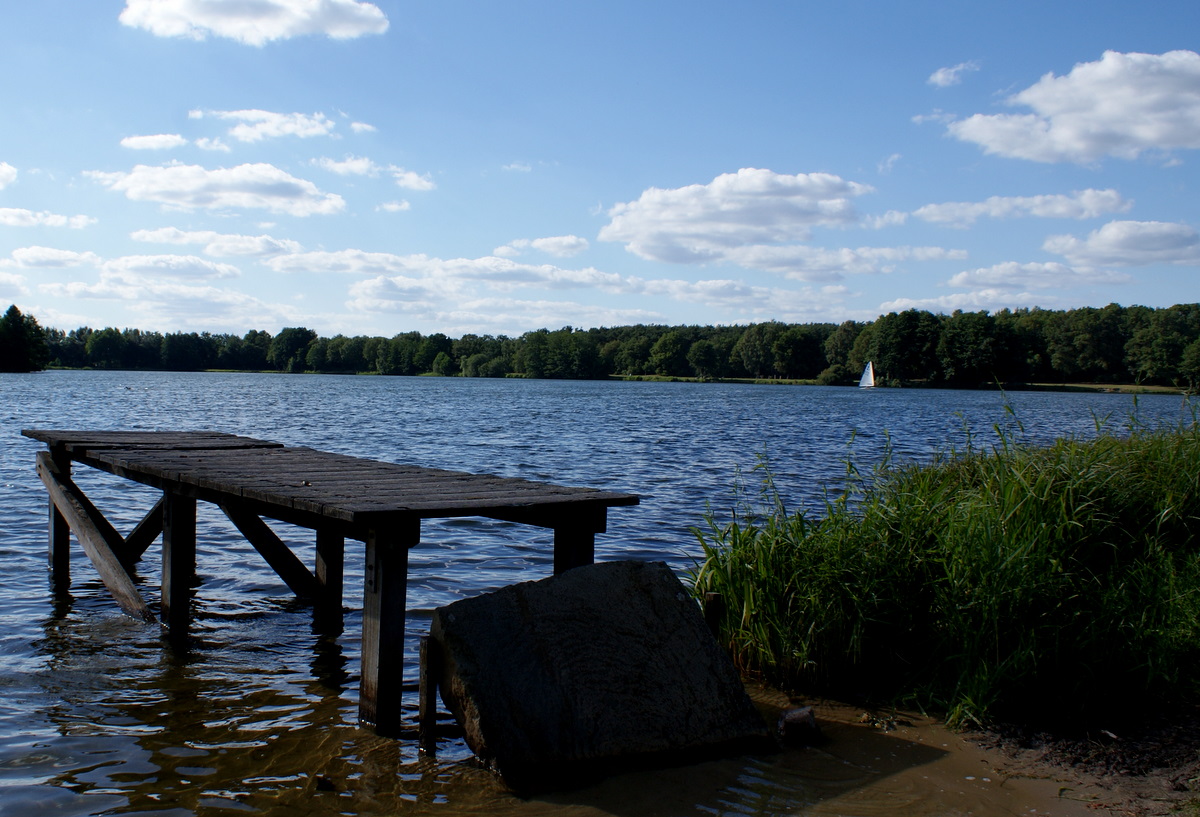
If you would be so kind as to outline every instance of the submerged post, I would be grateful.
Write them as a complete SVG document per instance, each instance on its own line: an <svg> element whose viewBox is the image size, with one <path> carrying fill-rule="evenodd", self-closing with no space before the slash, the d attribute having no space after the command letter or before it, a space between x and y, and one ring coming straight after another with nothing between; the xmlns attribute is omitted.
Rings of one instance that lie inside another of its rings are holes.
<svg viewBox="0 0 1200 817"><path fill-rule="evenodd" d="M161 605L163 620L173 633L178 627L181 633L185 631L189 621L189 606L195 578L196 554L196 499L167 490L164 494L163 517Z"/></svg>
<svg viewBox="0 0 1200 817"><path fill-rule="evenodd" d="M56 506L52 495L48 493L49 523L49 565L53 591L57 596L67 592L70 586L70 528L66 519ZM54 464L62 478L69 480L71 476L71 464L69 458L53 451L50 455Z"/></svg>
<svg viewBox="0 0 1200 817"><path fill-rule="evenodd" d="M419 519L414 517L386 530L371 529L367 535L364 568L363 619L359 721L373 725L379 735L398 736L402 722L403 652L406 612L406 591L409 549L419 542Z"/></svg>

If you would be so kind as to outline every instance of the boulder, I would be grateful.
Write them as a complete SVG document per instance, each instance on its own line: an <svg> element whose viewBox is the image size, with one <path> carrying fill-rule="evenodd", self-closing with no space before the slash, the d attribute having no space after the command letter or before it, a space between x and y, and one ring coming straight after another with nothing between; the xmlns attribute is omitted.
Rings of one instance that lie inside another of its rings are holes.
<svg viewBox="0 0 1200 817"><path fill-rule="evenodd" d="M710 634L698 605L664 562L619 561L579 567L549 579L510 586L489 594L459 601L434 611L430 635L441 657L437 678L442 700L462 726L469 747L517 793L527 794L576 786L634 765L685 763L723 753L772 750L777 747L763 719L749 699L732 662Z"/></svg>

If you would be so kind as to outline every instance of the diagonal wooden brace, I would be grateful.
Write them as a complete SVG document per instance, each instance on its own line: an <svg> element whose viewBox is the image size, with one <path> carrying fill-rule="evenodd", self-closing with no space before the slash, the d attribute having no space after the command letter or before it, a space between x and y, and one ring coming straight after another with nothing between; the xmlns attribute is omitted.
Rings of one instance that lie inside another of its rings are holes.
<svg viewBox="0 0 1200 817"><path fill-rule="evenodd" d="M234 504L220 504L221 509L230 520L298 597L311 600L318 596L318 583L316 577L258 515Z"/></svg>
<svg viewBox="0 0 1200 817"><path fill-rule="evenodd" d="M164 500L161 496L156 503L125 539L124 544L125 558L131 561L135 561L141 557L149 546L163 533L163 510Z"/></svg>
<svg viewBox="0 0 1200 817"><path fill-rule="evenodd" d="M47 489L54 506L66 521L99 573L103 582L123 611L129 615L147 622L156 622L157 618L142 598L125 566L116 553L124 546L124 541L69 478L64 478L48 451L37 454L37 472Z"/></svg>

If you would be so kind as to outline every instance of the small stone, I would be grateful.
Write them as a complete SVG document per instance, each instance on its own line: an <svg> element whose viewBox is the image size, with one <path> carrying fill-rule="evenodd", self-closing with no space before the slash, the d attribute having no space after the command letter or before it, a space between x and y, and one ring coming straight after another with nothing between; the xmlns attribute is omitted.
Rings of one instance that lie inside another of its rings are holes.
<svg viewBox="0 0 1200 817"><path fill-rule="evenodd" d="M816 720L815 713L811 706L790 708L782 713L777 723L777 735L785 746L795 747L816 745L824 741L824 737Z"/></svg>

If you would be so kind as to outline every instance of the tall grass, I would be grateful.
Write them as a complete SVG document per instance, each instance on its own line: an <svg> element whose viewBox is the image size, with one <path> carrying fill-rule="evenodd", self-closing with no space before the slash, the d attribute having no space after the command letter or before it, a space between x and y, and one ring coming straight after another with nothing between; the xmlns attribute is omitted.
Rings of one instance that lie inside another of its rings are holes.
<svg viewBox="0 0 1200 817"><path fill-rule="evenodd" d="M1140 697L1178 694L1193 689L1200 658L1200 427L1195 419L1170 429L1151 429L1132 423L1117 434L1102 429L1094 441L1064 440L1036 449L997 427L998 444L944 455L928 466L884 464L863 475L849 464L845 492L827 499L823 517L787 513L762 462L763 494L720 524L712 513L698 532L705 556L693 571L696 592L721 592L725 603L719 631L741 667L791 689L908 704L943 713L951 723L968 724L1009 717L1079 723L1102 711L1130 708Z"/></svg>

